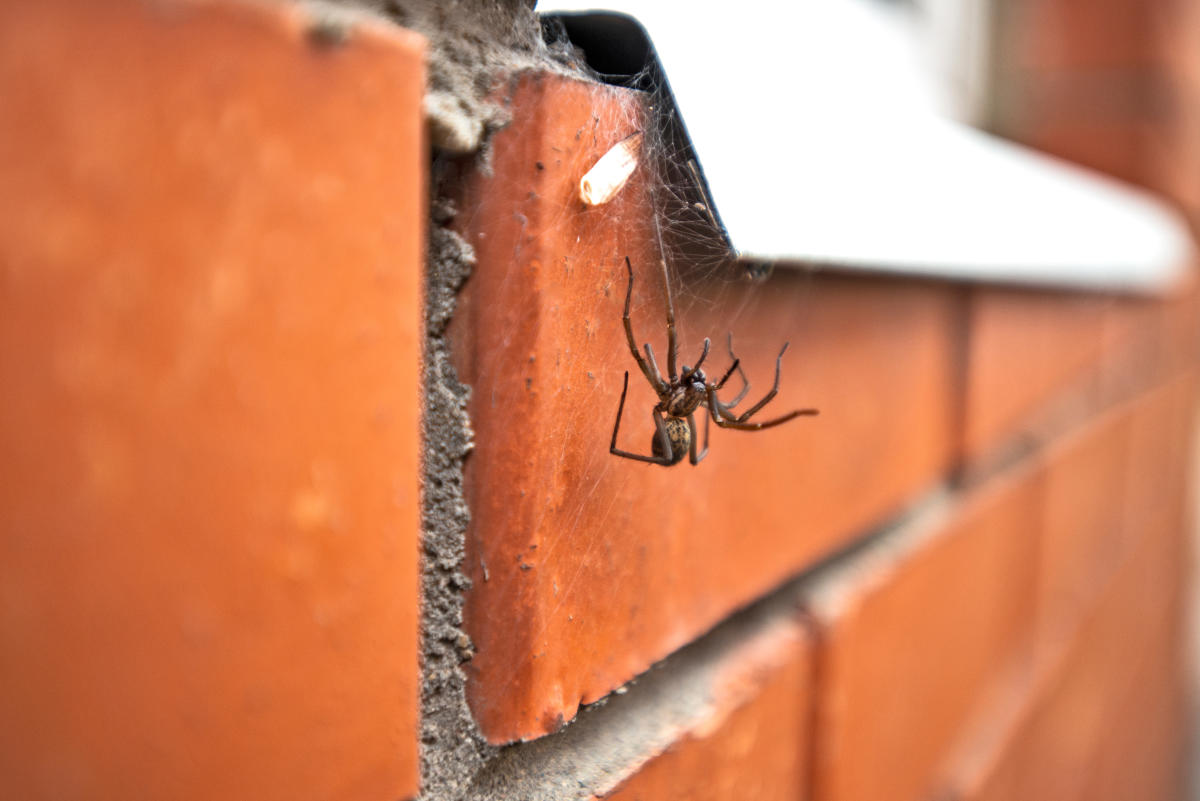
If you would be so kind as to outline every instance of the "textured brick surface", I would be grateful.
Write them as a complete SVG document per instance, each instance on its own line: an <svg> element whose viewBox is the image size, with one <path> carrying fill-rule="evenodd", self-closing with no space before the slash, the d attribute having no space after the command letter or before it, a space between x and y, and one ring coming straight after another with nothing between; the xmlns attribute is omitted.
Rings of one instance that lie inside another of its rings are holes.
<svg viewBox="0 0 1200 801"><path fill-rule="evenodd" d="M800 801L808 797L805 788L811 717L811 646L796 625L770 633L774 642L765 643L758 654L736 654L740 658L757 657L759 664L748 674L737 666L728 668L729 677L716 688L717 699L712 716L692 728L664 753L655 757L605 798L614 801L721 801L748 798L764 801Z"/></svg>
<svg viewBox="0 0 1200 801"><path fill-rule="evenodd" d="M814 795L819 801L865 801L878 798L915 799L927 798L942 760L977 705L983 701L1011 663L1027 654L1032 622L1041 490L1038 471L1022 470L977 491L949 520L934 522L934 532L907 531L899 544L875 557L858 561L816 592L813 609L820 629Z"/></svg>
<svg viewBox="0 0 1200 801"><path fill-rule="evenodd" d="M650 341L665 362L661 280L640 173L609 205L586 209L577 199L579 177L611 146L638 128L638 109L630 93L551 78L531 78L515 90L512 125L494 138L491 176L477 176L464 204L463 228L479 256L454 331L461 373L474 388L471 412L478 443L468 463L468 488L473 518L467 557L474 586L468 593L466 623L478 651L470 666L470 702L489 740L500 742L546 734L573 716L578 703L595 700L807 564L887 516L946 469L953 421L951 330L954 321L953 290L931 284L825 278L780 271L765 285L749 285L722 273L683 277L676 292L683 362L692 362L705 335L714 339L710 376L729 364L722 341L730 329L757 397L768 389L779 345L790 339L779 395L767 414L813 405L823 412L763 433L713 430L710 455L698 466L660 467L616 458L607 452L624 370L634 371L619 445L648 453L654 398L625 345L621 323L627 254L636 270L633 323L639 342Z"/></svg>
<svg viewBox="0 0 1200 801"><path fill-rule="evenodd" d="M322 799L407 797L416 791L418 342L422 209L421 42L398 32L357 30L341 48L315 45L297 8L231 3L63 2L0 7L0 88L6 121L0 128L0 381L6 389L0 427L0 795L6 798Z"/></svg>

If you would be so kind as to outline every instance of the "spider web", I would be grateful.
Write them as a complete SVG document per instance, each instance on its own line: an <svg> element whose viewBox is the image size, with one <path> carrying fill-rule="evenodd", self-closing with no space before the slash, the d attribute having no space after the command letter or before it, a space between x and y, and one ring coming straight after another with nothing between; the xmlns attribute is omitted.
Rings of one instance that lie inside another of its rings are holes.
<svg viewBox="0 0 1200 801"><path fill-rule="evenodd" d="M638 169L651 197L658 250L667 267L667 278L674 301L681 348L691 349L698 336L711 336L715 355L724 355L726 331L732 331L736 339L739 319L756 312L756 285L765 284L774 271L774 264L739 259L730 247L666 79L646 41L643 52L631 46L615 50L614 40L628 44L640 36L628 28L632 23L614 17L610 24L623 29L618 36L605 22L598 27L592 14L588 26L577 24L571 16L543 17L543 31L552 48L576 48L582 67L598 81L644 93L646 116L638 125L643 128ZM720 330L698 331L689 326L688 319L720 317ZM746 169L767 169L770 163L748 150ZM639 274L659 281L660 270L639 269ZM746 341L739 346L758 347L760 343ZM801 273L811 281L813 269ZM775 347L774 343L761 343L762 347Z"/></svg>

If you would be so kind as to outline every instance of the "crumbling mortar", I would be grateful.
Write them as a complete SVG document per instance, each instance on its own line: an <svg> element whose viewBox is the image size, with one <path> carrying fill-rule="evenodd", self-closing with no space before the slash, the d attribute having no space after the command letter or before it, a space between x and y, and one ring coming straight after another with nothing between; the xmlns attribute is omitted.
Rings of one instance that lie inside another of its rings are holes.
<svg viewBox="0 0 1200 801"><path fill-rule="evenodd" d="M424 107L433 151L454 156L486 155L488 137L509 122L507 110L493 98L496 81L504 75L531 69L579 75L583 63L566 42L549 44L543 39L541 24L533 10L534 0L335 0L342 5L365 10L422 34L428 42L428 73Z"/></svg>
<svg viewBox="0 0 1200 801"><path fill-rule="evenodd" d="M372 0L366 5L425 35L429 43L429 76L424 107L434 157L430 174L431 200L426 292L422 614L423 657L421 695L421 798L425 801L458 801L499 751L483 738L466 702L466 676L461 665L473 657L473 645L462 627L464 595L471 582L462 570L470 512L463 492L463 466L473 444L467 405L471 389L459 381L451 360L446 332L456 307L456 296L475 265L475 254L468 242L450 228L456 210L448 197L458 195L460 168L472 158L476 169L489 173L489 137L510 119L495 90L503 76L534 68L562 70L542 40L540 24L526 0L407 0Z"/></svg>
<svg viewBox="0 0 1200 801"><path fill-rule="evenodd" d="M461 569L469 514L463 491L463 463L472 448L472 432L467 409L471 389L459 381L451 362L446 332L453 315L457 294L475 263L473 248L447 226L455 214L451 203L437 196L441 181L432 182L435 198L431 206L426 287L424 450L422 511L423 547L422 570L423 672L421 690L421 755L422 797L426 799L455 799L461 797L471 779L495 752L483 739L465 702L466 677L460 665L472 656L471 642L462 628L463 594L471 582Z"/></svg>

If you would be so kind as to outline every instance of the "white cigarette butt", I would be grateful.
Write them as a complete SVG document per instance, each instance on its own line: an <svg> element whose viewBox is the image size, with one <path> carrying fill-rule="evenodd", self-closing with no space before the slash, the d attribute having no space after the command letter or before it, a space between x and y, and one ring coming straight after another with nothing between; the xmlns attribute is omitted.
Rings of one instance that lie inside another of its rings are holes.
<svg viewBox="0 0 1200 801"><path fill-rule="evenodd" d="M580 197L583 203L590 206L602 205L610 201L624 186L638 165L638 153L643 138L641 132L630 136L618 143L602 156L580 181Z"/></svg>

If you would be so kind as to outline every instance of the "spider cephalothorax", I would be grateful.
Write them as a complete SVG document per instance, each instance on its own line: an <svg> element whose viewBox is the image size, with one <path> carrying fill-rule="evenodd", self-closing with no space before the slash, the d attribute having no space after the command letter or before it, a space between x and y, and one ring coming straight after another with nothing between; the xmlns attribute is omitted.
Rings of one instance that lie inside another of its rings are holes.
<svg viewBox="0 0 1200 801"><path fill-rule="evenodd" d="M727 338L731 364L719 381L711 383L700 368L709 352L710 340L705 338L702 352L694 367L682 366L682 372L676 372L677 352L673 304L664 262L663 267L666 301L668 348L668 374L664 377L658 367L651 346L645 343L645 358L639 353L630 320L633 274L630 260L625 258L629 278L623 316L623 322L630 351L646 379L658 396L658 402L651 411L656 430L652 438L650 456L617 449L617 437L628 388L628 371L625 375L609 453L626 458L667 466L678 464L687 453L693 466L707 455L709 418L720 427L754 431L776 426L799 416L819 414L816 409L799 409L767 422L750 422L750 418L768 404L778 392L782 356L789 346L786 342L777 357L774 386L760 401L739 416L732 411L751 388L732 349L732 337ZM723 403L716 396L736 370L744 385L732 402ZM698 451L695 412L702 407L706 408L704 444Z"/></svg>

